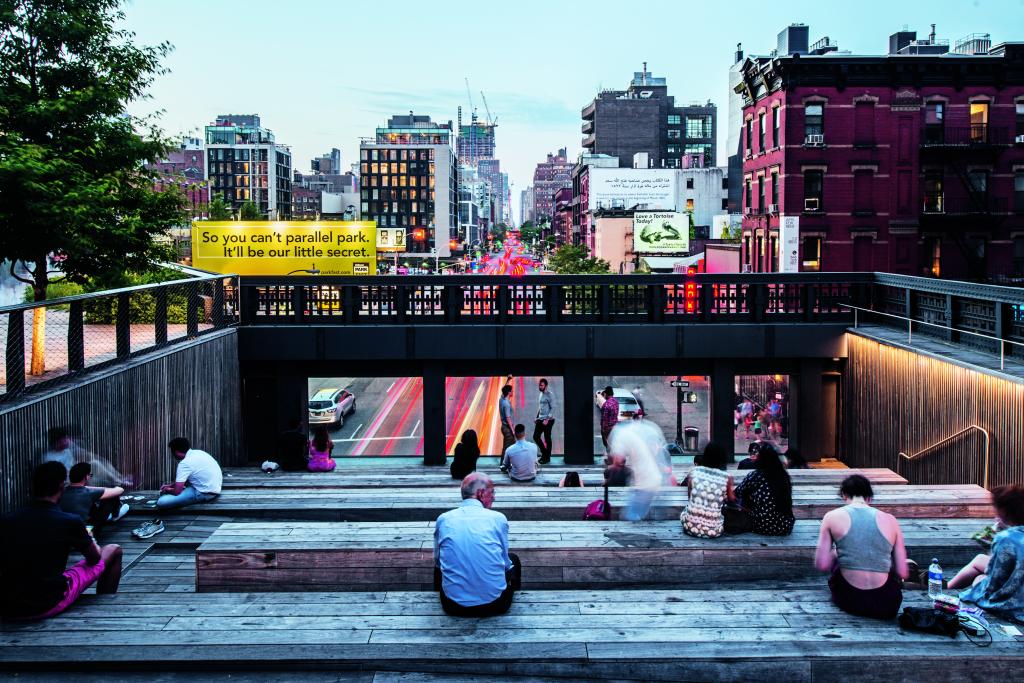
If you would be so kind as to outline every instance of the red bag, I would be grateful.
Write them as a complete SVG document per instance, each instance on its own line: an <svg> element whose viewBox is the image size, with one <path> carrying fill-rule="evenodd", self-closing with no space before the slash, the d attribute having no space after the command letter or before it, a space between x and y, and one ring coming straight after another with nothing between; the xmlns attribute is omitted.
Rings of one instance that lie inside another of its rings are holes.
<svg viewBox="0 0 1024 683"><path fill-rule="evenodd" d="M596 500L590 503L586 508L583 517L584 520L588 520L607 521L611 519L612 515L612 509L609 503L608 496L609 496L607 483L604 488L604 496L603 500Z"/></svg>

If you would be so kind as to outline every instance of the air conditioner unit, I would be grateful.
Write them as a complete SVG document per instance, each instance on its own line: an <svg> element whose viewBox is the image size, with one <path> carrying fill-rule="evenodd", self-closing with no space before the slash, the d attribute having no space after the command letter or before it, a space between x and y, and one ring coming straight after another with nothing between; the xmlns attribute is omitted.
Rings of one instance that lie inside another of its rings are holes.
<svg viewBox="0 0 1024 683"><path fill-rule="evenodd" d="M753 208L749 206L748 206L744 208L744 214L747 215L752 215L753 213Z"/></svg>
<svg viewBox="0 0 1024 683"><path fill-rule="evenodd" d="M753 272L752 269L752 265L750 264L743 264L742 267L741 272L744 273L749 273Z"/></svg>
<svg viewBox="0 0 1024 683"><path fill-rule="evenodd" d="M814 212L820 210L820 199L816 197L810 198L805 198L805 206L804 210L808 212Z"/></svg>
<svg viewBox="0 0 1024 683"><path fill-rule="evenodd" d="M824 146L824 134L808 134L805 138L805 146Z"/></svg>
<svg viewBox="0 0 1024 683"><path fill-rule="evenodd" d="M767 210L768 214L776 214L779 212L778 209L778 205L776 204L769 204Z"/></svg>
<svg viewBox="0 0 1024 683"><path fill-rule="evenodd" d="M1018 144L1024 144L1024 135L1017 135L1015 139L1015 143Z"/></svg>

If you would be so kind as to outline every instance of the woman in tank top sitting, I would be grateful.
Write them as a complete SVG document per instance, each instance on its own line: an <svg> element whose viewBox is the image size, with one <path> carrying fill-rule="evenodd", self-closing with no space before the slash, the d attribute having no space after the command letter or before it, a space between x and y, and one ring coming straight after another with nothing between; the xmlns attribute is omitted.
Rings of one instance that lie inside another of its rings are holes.
<svg viewBox="0 0 1024 683"><path fill-rule="evenodd" d="M902 580L908 576L907 558L902 531L894 516L871 507L873 492L869 481L861 475L852 475L841 482L840 493L847 505L827 513L823 518L815 558L816 568L830 573L829 586L834 604L842 610L854 615L885 619L896 617L902 602Z"/></svg>

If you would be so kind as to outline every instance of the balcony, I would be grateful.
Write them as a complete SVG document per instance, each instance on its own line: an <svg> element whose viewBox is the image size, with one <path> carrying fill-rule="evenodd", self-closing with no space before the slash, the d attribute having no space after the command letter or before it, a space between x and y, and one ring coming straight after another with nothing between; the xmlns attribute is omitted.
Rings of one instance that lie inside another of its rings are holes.
<svg viewBox="0 0 1024 683"><path fill-rule="evenodd" d="M596 109L596 101L592 101L592 102L582 109L581 114L581 119L593 119Z"/></svg>
<svg viewBox="0 0 1024 683"><path fill-rule="evenodd" d="M985 124L973 124L966 126L952 127L940 125L930 125L925 127L921 140L921 147L950 147L961 148L1003 146L1011 144L1008 130L1004 128L995 128Z"/></svg>
<svg viewBox="0 0 1024 683"><path fill-rule="evenodd" d="M585 120L582 125L581 131L584 135L588 135L594 132L594 120Z"/></svg>
<svg viewBox="0 0 1024 683"><path fill-rule="evenodd" d="M586 149L591 149L595 146L596 142L596 137L594 134L590 134L583 140L582 147Z"/></svg>
<svg viewBox="0 0 1024 683"><path fill-rule="evenodd" d="M981 216L1006 213L1008 204L1005 197L982 196L978 197L961 197L945 198L943 194L935 194L933 195L925 195L922 208L922 216L937 217L944 217Z"/></svg>

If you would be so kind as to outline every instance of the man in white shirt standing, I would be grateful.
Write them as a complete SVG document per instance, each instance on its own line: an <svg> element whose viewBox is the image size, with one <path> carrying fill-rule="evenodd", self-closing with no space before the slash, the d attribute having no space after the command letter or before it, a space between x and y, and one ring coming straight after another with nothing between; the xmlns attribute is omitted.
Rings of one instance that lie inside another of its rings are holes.
<svg viewBox="0 0 1024 683"><path fill-rule="evenodd" d="M519 589L521 581L521 565L518 557L508 551L508 521L504 515L490 509L494 501L494 484L487 475L475 471L465 477L461 486L462 502L460 506L439 516L435 525L434 554L435 567L434 586L439 593L441 604L446 613L454 616L483 617L504 614L511 607L514 591Z"/></svg>
<svg viewBox="0 0 1024 683"><path fill-rule="evenodd" d="M223 475L220 466L210 454L200 450L191 448L190 442L183 436L171 440L168 445L173 457L179 461L174 482L161 486L160 491L161 495L156 504L158 509L166 510L215 500L221 492Z"/></svg>
<svg viewBox="0 0 1024 683"><path fill-rule="evenodd" d="M502 469L507 472L512 480L518 482L529 482L535 479L539 469L540 452L536 444L526 441L525 426L521 424L516 424L514 430L516 441L506 449L502 462Z"/></svg>

